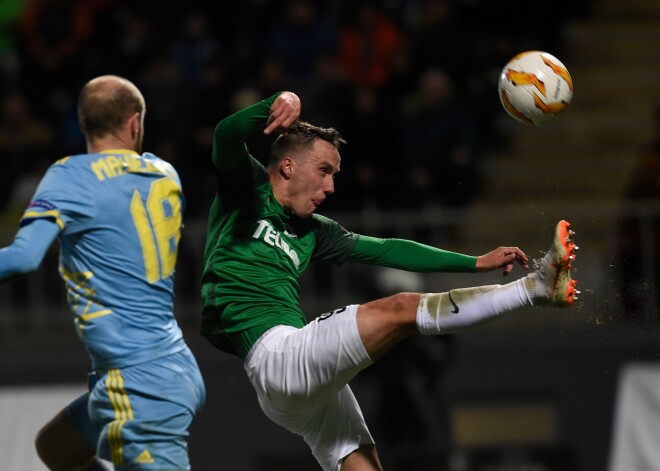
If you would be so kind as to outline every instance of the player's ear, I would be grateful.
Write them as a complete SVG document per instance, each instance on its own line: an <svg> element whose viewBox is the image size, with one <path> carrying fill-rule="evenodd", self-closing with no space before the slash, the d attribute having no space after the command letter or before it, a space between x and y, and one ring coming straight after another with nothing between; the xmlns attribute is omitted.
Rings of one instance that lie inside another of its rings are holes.
<svg viewBox="0 0 660 471"><path fill-rule="evenodd" d="M286 180L290 179L293 172L293 161L290 156L286 156L280 161L280 165L279 167L281 176Z"/></svg>
<svg viewBox="0 0 660 471"><path fill-rule="evenodd" d="M134 139L138 136L142 122L141 115L138 111L129 117L129 123L131 135L131 138Z"/></svg>

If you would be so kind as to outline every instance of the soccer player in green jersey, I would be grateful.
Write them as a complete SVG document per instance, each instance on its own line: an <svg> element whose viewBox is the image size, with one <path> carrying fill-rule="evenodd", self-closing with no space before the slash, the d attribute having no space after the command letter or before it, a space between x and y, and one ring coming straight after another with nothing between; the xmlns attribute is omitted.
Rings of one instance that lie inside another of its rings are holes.
<svg viewBox="0 0 660 471"><path fill-rule="evenodd" d="M334 177L340 166L339 150L344 141L335 129L317 127L299 120L301 105L297 94L283 92L248 107L222 120L216 127L212 157L217 180L217 195L210 210L202 284L203 310L202 334L221 350L239 355L265 414L276 423L303 437L324 470L382 470L375 446L348 382L361 370L373 363L402 339L417 333L428 335L451 333L527 305L571 306L576 298L575 280L571 279L570 270L576 248L567 221L558 222L552 247L532 273L509 284L460 289L437 293L400 293L360 305L344 306L308 322L299 305L299 276L312 260L332 263L357 262L420 272L482 272L500 269L507 276L517 263L528 269L528 258L518 247L500 247L480 256L468 256L401 239L383 239L355 234L315 211L334 190ZM250 154L245 141L259 130L267 134L282 132L274 141L265 167Z"/></svg>

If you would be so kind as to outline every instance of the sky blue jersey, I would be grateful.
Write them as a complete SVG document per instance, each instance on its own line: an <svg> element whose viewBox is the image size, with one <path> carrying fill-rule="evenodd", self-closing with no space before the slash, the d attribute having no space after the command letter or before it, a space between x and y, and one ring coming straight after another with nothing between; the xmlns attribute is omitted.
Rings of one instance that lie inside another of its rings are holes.
<svg viewBox="0 0 660 471"><path fill-rule="evenodd" d="M98 154L84 154L67 157L56 162L46 172L21 220L22 227L37 219L47 219L59 225L60 260L59 269L67 290L67 300L75 315L76 328L91 357L94 368L122 368L174 353L186 348L173 314L175 265L180 237L184 202L180 180L174 168L168 163L149 153L141 155L129 150L109 150Z"/></svg>

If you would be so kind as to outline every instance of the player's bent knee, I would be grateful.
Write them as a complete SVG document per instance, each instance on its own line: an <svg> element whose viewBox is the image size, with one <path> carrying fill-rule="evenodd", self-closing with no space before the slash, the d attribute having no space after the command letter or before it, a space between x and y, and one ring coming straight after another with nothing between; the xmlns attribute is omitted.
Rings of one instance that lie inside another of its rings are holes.
<svg viewBox="0 0 660 471"><path fill-rule="evenodd" d="M389 322L398 328L405 328L415 325L416 313L419 304L420 296L418 293L402 292L383 299L382 303L375 306L380 312L379 316L382 322Z"/></svg>
<svg viewBox="0 0 660 471"><path fill-rule="evenodd" d="M392 296L395 308L399 312L403 311L408 312L412 310L416 311L420 298L420 293L405 292L401 292L396 294Z"/></svg>
<svg viewBox="0 0 660 471"><path fill-rule="evenodd" d="M416 311L420 298L420 294L411 292L401 292L393 295L370 302L363 305L366 309L374 309L392 313L398 315L404 315L411 312Z"/></svg>
<svg viewBox="0 0 660 471"><path fill-rule="evenodd" d="M366 444L361 446L345 457L341 464L340 469L342 471L382 471L382 467L374 444Z"/></svg>

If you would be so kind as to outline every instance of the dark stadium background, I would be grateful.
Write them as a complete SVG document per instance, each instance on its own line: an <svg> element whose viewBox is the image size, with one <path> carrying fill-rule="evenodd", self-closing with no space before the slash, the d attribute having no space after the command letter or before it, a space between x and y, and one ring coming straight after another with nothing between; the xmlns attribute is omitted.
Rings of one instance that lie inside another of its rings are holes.
<svg viewBox="0 0 660 471"><path fill-rule="evenodd" d="M660 255L660 88L660 7L655 0L586 0L533 4L516 0L267 1L253 0L163 2L116 0L0 0L0 243L10 243L23 210L46 166L62 156L84 151L84 142L76 126L75 106L78 89L93 76L110 73L126 76L140 87L147 101L145 149L171 161L181 173L187 204L177 272L177 317L201 365L207 385L207 404L191 428L190 447L193 470L318 469L302 440L274 426L263 416L237 359L218 352L197 335L200 310L198 292L205 215L214 191L209 151L215 122L246 104L286 88L300 94L304 119L341 130L347 139L335 194L321 210L356 232L407 238L477 255L500 245L516 244L534 258L548 248L554 223L563 217L573 222L580 251L575 266L582 294L573 311L525 310L461 335L408 340L352 383L387 470L523 470L597 471L607 469L612 450L619 379L627 365L654 364L660 356L658 274ZM72 326L53 249L36 274L0 288L0 389L83 383L89 364ZM542 128L517 124L503 112L496 92L501 67L519 51L541 49L558 56L572 73L576 94L569 110ZM338 268L319 267L303 275L303 304L311 316L351 302L361 302L401 289L443 291L455 287L502 282L496 275L421 276L349 266ZM253 154L264 155L268 140L254 138ZM0 419L1 436L13 436L6 420ZM14 445L31 453L31 441Z"/></svg>

